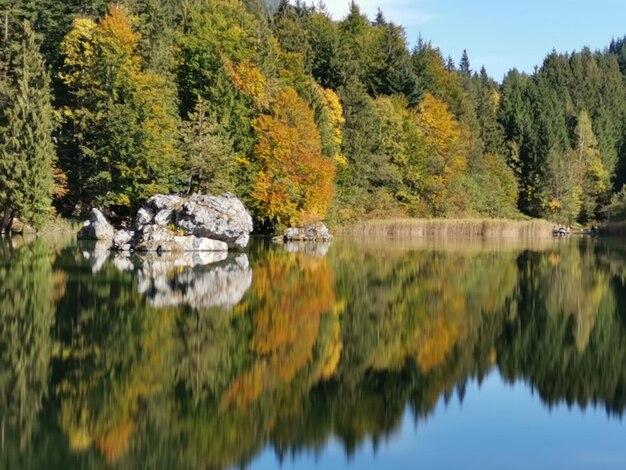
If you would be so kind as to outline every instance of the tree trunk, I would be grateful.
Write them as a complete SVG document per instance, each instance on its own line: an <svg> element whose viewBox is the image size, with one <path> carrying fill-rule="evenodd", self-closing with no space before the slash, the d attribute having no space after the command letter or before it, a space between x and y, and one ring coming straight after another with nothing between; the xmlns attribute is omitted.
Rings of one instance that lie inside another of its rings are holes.
<svg viewBox="0 0 626 470"><path fill-rule="evenodd" d="M0 222L0 234L7 234L8 236L13 220L13 211L10 209L5 209L2 218Z"/></svg>

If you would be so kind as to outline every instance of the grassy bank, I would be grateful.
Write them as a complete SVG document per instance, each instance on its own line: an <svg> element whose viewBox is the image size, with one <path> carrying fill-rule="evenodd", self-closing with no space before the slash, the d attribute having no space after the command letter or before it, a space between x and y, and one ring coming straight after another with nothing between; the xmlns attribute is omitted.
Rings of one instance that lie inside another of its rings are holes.
<svg viewBox="0 0 626 470"><path fill-rule="evenodd" d="M43 226L42 226L38 232L39 235L54 234L65 234L76 233L82 228L84 221L77 219L68 219L59 217L55 217Z"/></svg>
<svg viewBox="0 0 626 470"><path fill-rule="evenodd" d="M374 236L413 237L495 237L510 238L533 237L551 237L553 224L544 220L469 219L391 219L389 220L372 220L359 222L335 229L335 234L342 235L367 237Z"/></svg>

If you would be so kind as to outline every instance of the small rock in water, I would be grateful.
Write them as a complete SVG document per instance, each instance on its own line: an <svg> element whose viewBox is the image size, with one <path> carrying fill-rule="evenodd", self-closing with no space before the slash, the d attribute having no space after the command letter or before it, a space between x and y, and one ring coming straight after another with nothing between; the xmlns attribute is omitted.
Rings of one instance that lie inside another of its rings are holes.
<svg viewBox="0 0 626 470"><path fill-rule="evenodd" d="M16 217L13 220L9 231L14 234L23 234L21 235L30 234L35 234L36 230L27 224L21 221Z"/></svg>
<svg viewBox="0 0 626 470"><path fill-rule="evenodd" d="M131 241L135 235L135 231L131 230L122 229L115 232L111 249L117 251L130 251L132 247Z"/></svg>
<svg viewBox="0 0 626 470"><path fill-rule="evenodd" d="M283 237L285 241L329 241L332 237L329 230L325 224L321 222L316 222L305 227L299 228L288 228Z"/></svg>

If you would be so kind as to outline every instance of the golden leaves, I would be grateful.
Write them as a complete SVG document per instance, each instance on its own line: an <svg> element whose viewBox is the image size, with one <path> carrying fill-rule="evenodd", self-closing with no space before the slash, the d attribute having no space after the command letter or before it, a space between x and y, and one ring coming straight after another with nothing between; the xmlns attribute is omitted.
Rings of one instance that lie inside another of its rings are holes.
<svg viewBox="0 0 626 470"><path fill-rule="evenodd" d="M254 122L253 126L259 137L255 150L256 158L259 164L259 170L253 185L251 196L262 217L271 221L291 225L297 224L305 217L312 219L323 219L326 215L334 194L335 167L332 160L323 157L320 135L314 120L313 112L293 88L285 88L277 93L272 107L273 115L263 115Z"/></svg>

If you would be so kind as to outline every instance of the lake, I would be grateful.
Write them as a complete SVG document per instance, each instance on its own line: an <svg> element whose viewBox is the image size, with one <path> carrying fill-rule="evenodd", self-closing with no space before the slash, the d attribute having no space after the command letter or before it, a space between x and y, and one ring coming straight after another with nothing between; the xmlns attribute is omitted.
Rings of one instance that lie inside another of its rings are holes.
<svg viewBox="0 0 626 470"><path fill-rule="evenodd" d="M275 245L255 239L247 252L224 255L197 254L178 257L124 258L94 244L78 244L72 240L0 241L0 465L4 468L188 468L315 469L342 468L626 469L626 243L573 238L527 241L338 239L328 245Z"/></svg>

